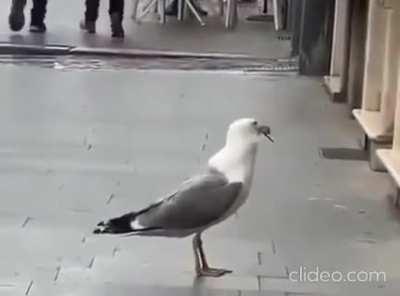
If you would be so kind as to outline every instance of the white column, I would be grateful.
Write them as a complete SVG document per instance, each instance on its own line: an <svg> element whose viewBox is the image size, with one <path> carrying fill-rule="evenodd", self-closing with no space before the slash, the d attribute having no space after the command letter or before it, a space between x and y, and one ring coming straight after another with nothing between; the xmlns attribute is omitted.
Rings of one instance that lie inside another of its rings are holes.
<svg viewBox="0 0 400 296"><path fill-rule="evenodd" d="M397 88L396 99L397 101L395 115L395 122L394 135L393 148L393 152L400 160L400 87ZM400 86L400 63L399 58L400 60L400 54L398 54L397 69L398 67L397 80L397 85ZM397 29L398 34L400 34L400 28Z"/></svg>
<svg viewBox="0 0 400 296"><path fill-rule="evenodd" d="M379 111L381 103L382 82L383 76L383 57L385 45L385 39L386 17L387 12L384 8L382 0L369 0L369 8L367 26L367 33L366 48L365 63L363 88L362 109L370 111Z"/></svg>
<svg viewBox="0 0 400 296"><path fill-rule="evenodd" d="M391 8L389 24L388 25L385 61L384 77L381 112L384 124L388 128L394 125L393 136L393 146L389 149L379 149L377 153L384 166L397 184L397 192L394 201L397 206L400 206L400 1L396 0L392 0L390 1L385 1L385 6Z"/></svg>
<svg viewBox="0 0 400 296"><path fill-rule="evenodd" d="M400 11L394 7L388 10L388 17L386 27L384 62L382 90L382 97L380 109L382 118L382 133L384 134L393 133L396 104L396 97L398 85L397 77L398 75L398 64L400 48L400 34L399 30L400 26ZM398 1L397 6L399 6L400 1Z"/></svg>
<svg viewBox="0 0 400 296"><path fill-rule="evenodd" d="M339 84L340 86L340 92L342 89L342 82L344 78L347 66L347 56L349 37L349 0L337 0L335 3L335 9L334 26L332 48L332 53L330 71L330 76L337 77L341 80Z"/></svg>

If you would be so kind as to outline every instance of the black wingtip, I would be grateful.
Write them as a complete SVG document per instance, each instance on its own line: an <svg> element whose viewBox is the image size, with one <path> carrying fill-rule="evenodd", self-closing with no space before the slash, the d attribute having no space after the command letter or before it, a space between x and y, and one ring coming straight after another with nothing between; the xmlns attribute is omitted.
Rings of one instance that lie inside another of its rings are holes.
<svg viewBox="0 0 400 296"><path fill-rule="evenodd" d="M94 234L117 234L133 232L132 231L131 223L136 216L136 213L131 212L122 216L103 221L99 222L96 227L93 231Z"/></svg>
<svg viewBox="0 0 400 296"><path fill-rule="evenodd" d="M101 230L99 229L95 229L93 232L93 234L100 234L101 232Z"/></svg>
<svg viewBox="0 0 400 296"><path fill-rule="evenodd" d="M105 232L104 230L106 229L106 223L103 221L102 221L98 223L96 228L93 230L93 234L101 234Z"/></svg>

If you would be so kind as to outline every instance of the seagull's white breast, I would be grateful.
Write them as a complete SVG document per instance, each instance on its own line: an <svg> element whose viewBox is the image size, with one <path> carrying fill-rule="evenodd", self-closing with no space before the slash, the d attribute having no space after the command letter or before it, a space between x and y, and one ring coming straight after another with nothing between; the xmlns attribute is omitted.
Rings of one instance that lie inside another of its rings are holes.
<svg viewBox="0 0 400 296"><path fill-rule="evenodd" d="M239 147L238 146L228 147L226 146L222 149L209 160L209 166L225 175L229 182L229 183L238 182L242 183L242 189L235 203L229 211L229 215L237 211L238 208L244 204L248 197L254 173L255 158L257 151L257 144Z"/></svg>

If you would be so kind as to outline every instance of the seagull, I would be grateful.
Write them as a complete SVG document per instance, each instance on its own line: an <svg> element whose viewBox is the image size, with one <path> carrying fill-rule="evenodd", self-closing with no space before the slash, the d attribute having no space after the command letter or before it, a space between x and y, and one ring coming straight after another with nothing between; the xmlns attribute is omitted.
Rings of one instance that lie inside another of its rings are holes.
<svg viewBox="0 0 400 296"><path fill-rule="evenodd" d="M113 234L131 236L144 236L185 237L193 235L192 245L195 259L195 270L197 276L218 277L233 272L230 270L210 267L207 261L203 247L201 235L205 230L231 216L244 204L248 197L253 177L258 144L265 135L271 142L275 142L270 133L270 127L263 125L259 125L255 119L249 118L241 118L230 124L227 133L225 146L209 159L207 169L204 173L195 176L183 182L175 192L160 200L138 211L133 211L112 219L98 223L93 234Z"/></svg>

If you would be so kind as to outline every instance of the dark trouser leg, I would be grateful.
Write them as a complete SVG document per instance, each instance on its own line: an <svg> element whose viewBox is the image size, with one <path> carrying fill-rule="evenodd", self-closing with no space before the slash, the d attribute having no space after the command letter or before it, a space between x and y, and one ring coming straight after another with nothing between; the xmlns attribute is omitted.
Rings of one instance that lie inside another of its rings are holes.
<svg viewBox="0 0 400 296"><path fill-rule="evenodd" d="M100 0L86 0L86 4L85 19L86 22L96 22L98 15Z"/></svg>
<svg viewBox="0 0 400 296"><path fill-rule="evenodd" d="M14 31L18 31L22 29L25 23L24 9L26 4L26 0L12 0L11 5L9 17L9 24L10 28Z"/></svg>
<svg viewBox="0 0 400 296"><path fill-rule="evenodd" d="M43 24L46 13L47 0L33 0L33 7L31 11L31 24L34 25L39 25Z"/></svg>
<svg viewBox="0 0 400 296"><path fill-rule="evenodd" d="M109 11L111 23L112 37L119 38L123 38L124 36L124 32L122 24L124 9L124 0L110 0L109 7Z"/></svg>
<svg viewBox="0 0 400 296"><path fill-rule="evenodd" d="M109 14L112 15L113 13L117 13L120 17L122 22L124 11L124 0L110 0L109 7Z"/></svg>

